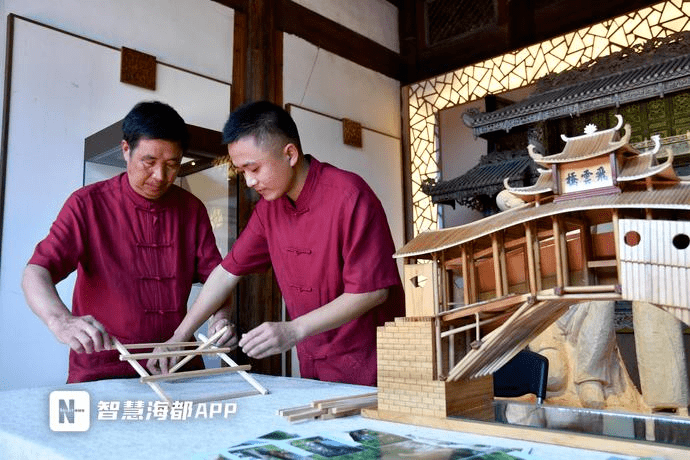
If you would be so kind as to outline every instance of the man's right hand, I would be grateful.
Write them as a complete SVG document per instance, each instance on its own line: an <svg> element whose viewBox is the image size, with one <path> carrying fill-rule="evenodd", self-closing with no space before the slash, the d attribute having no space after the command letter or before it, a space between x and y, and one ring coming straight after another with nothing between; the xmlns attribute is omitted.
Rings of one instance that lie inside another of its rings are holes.
<svg viewBox="0 0 690 460"><path fill-rule="evenodd" d="M66 344L73 350L78 353L91 353L114 349L113 342L110 336L106 331L103 325L90 315L84 316L75 316L70 315L52 322L49 327L59 341Z"/></svg>

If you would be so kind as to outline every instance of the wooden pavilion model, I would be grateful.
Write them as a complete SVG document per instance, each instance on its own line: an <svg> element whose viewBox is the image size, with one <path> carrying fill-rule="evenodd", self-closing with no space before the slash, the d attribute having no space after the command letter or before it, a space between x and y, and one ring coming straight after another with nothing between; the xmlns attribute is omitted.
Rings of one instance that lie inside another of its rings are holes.
<svg viewBox="0 0 690 460"><path fill-rule="evenodd" d="M378 418L399 419L398 415L442 417L461 414L492 418L493 374L574 304L589 300L637 300L653 303L690 325L690 178L677 177L672 167L672 156L660 159L658 138L652 151L641 153L629 145L630 128L627 124L621 137L622 118L619 114L617 127L600 131L590 125L580 137L561 137L566 143L562 153L543 157L530 145L529 154L541 169L535 185L517 188L506 185L507 190L524 201L521 205L467 225L423 233L401 248L394 256L411 261L405 267L406 316L378 329Z"/></svg>

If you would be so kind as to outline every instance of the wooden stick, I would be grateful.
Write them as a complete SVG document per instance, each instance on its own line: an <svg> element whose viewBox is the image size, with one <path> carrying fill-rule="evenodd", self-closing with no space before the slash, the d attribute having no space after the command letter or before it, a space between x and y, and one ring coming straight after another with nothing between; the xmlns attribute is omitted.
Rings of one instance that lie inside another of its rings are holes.
<svg viewBox="0 0 690 460"><path fill-rule="evenodd" d="M280 409L277 411L278 415L283 416L287 416L303 412L309 410L313 409L313 407L310 403L310 405L298 406L290 408Z"/></svg>
<svg viewBox="0 0 690 460"><path fill-rule="evenodd" d="M325 411L317 408L311 408L310 410L306 410L302 412L291 415L286 416L287 420L290 422L298 421L310 418L314 418L321 415L325 413Z"/></svg>
<svg viewBox="0 0 690 460"><path fill-rule="evenodd" d="M458 333L467 331L475 328L475 324L471 323L457 328L451 329L442 333L441 335L443 338L454 335ZM490 323L508 318L513 313L511 312L499 314L494 316L483 320L479 322L479 326L483 326Z"/></svg>
<svg viewBox="0 0 690 460"><path fill-rule="evenodd" d="M614 284L610 285L574 286L564 286L562 291L567 294L570 293L585 293L590 292L594 293L609 292L616 292L617 286Z"/></svg>
<svg viewBox="0 0 690 460"><path fill-rule="evenodd" d="M157 395L170 404L172 401L159 386L155 383L151 382L147 382L149 385ZM146 370L135 360L129 362L131 366L140 374L141 378L146 378L144 377L150 376ZM129 354L127 350L116 338L112 337L113 343L118 350L122 355L127 355Z"/></svg>
<svg viewBox="0 0 690 460"><path fill-rule="evenodd" d="M345 410L339 412L329 411L317 417L321 420L327 420L360 414L363 408L357 408L353 409ZM373 409L377 407L376 405L375 405L365 407Z"/></svg>
<svg viewBox="0 0 690 460"><path fill-rule="evenodd" d="M255 379L249 374L245 371L238 371L239 375L241 376L259 392L264 395L270 392L264 387ZM224 353L218 351L220 348L212 344L211 349L217 352L217 355L225 362L232 367L237 366L237 363ZM206 342L210 341L202 334L198 332L198 336L202 341Z"/></svg>
<svg viewBox="0 0 690 460"><path fill-rule="evenodd" d="M532 295L536 294L537 290L535 257L534 256L534 237L532 231L532 223L526 223L524 226L526 236L525 237L526 246L525 250L527 258L527 265L529 289Z"/></svg>
<svg viewBox="0 0 690 460"><path fill-rule="evenodd" d="M209 340L199 346L196 350L203 350L214 344L212 342L219 338L225 333L229 326L225 326L219 330L214 334L212 336ZM189 355L180 361L169 370L169 373L173 373L180 368L194 357L194 355Z"/></svg>
<svg viewBox="0 0 690 460"><path fill-rule="evenodd" d="M229 367L210 369L206 369L163 374L144 376L140 378L140 382L147 382L163 380L177 380L192 377L212 375L241 371L250 369L251 365L241 365L233 368Z"/></svg>
<svg viewBox="0 0 690 460"><path fill-rule="evenodd" d="M123 344L124 347L128 350L145 348L168 347L172 348L175 347L194 346L198 346L199 342L195 341L193 342L175 342L167 343L169 342L147 343Z"/></svg>
<svg viewBox="0 0 690 460"><path fill-rule="evenodd" d="M212 354L231 351L231 348L221 348L220 351L212 350L183 350L163 352L153 353L141 353L129 354L128 356L120 355L120 361L129 360L155 359L159 358L191 355L199 355Z"/></svg>
<svg viewBox="0 0 690 460"><path fill-rule="evenodd" d="M333 407L340 404L353 402L357 402L358 400L365 399L377 398L378 392L373 392L371 393L366 393L358 395L350 396L346 396L328 399L312 401L311 407L326 408Z"/></svg>
<svg viewBox="0 0 690 460"><path fill-rule="evenodd" d="M376 406L378 401L377 398L370 398L358 402L346 404L330 408L328 412L334 414L340 414L354 410L361 410L362 408Z"/></svg>

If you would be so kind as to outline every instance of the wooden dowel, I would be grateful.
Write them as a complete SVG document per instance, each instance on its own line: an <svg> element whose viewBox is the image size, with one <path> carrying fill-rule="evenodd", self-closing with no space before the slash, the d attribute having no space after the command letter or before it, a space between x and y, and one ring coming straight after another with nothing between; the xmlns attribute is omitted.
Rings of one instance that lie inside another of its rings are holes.
<svg viewBox="0 0 690 460"><path fill-rule="evenodd" d="M563 292L567 294L568 293L574 293L599 292L597 293L606 292L616 292L617 286L615 285L594 285L592 286L567 286L563 287Z"/></svg>
<svg viewBox="0 0 690 460"><path fill-rule="evenodd" d="M128 350L147 348L165 347L167 348L180 347L184 347L197 346L201 343L194 341L196 342L171 342L145 343L125 344L122 345Z"/></svg>
<svg viewBox="0 0 690 460"><path fill-rule="evenodd" d="M241 376L259 392L264 395L270 392L258 382L258 381L245 371L238 371L239 375ZM211 349L217 352L217 355L225 362L230 366L233 367L237 366L237 363L224 353L218 352L219 348L212 344ZM210 340L204 335L198 332L198 336L202 341L207 342Z"/></svg>
<svg viewBox="0 0 690 460"><path fill-rule="evenodd" d="M140 353L130 354L127 356L120 355L120 361L135 359L133 360L154 359L179 356L196 355L203 355L228 352L233 350L230 348L222 348L217 350L183 350L152 353Z"/></svg>
<svg viewBox="0 0 690 460"><path fill-rule="evenodd" d="M599 300L623 300L622 295L614 292L606 293L599 293L595 292L593 293L574 293L562 295L549 294L537 295L537 301L556 300L569 300L576 301Z"/></svg>
<svg viewBox="0 0 690 460"><path fill-rule="evenodd" d="M196 350L202 350L207 348L213 345L213 341L221 337L227 330L228 326L226 325L215 333L209 340L199 346ZM189 355L180 361L169 370L169 373L173 373L179 369L194 357L194 355Z"/></svg>
<svg viewBox="0 0 690 460"><path fill-rule="evenodd" d="M150 375L145 377L143 375L140 379L141 382L149 382L163 380L175 380L193 377L213 375L242 371L242 370L246 371L252 367L249 365L244 365L240 366L198 370L154 375Z"/></svg>

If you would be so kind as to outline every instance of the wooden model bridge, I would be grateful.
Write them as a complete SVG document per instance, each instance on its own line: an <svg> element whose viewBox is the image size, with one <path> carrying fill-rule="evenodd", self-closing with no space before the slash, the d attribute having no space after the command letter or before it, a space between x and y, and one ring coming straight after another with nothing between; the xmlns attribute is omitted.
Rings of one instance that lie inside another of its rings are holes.
<svg viewBox="0 0 690 460"><path fill-rule="evenodd" d="M562 139L567 143L561 153L543 157L529 147L530 156L542 168L536 184L522 188L505 187L508 192L520 198L523 204L468 225L423 233L401 248L395 256L411 262L405 266L406 317L379 329L379 410L409 412L444 417L455 413L481 410L493 396L490 376L574 304L591 300L633 300L653 303L690 325L690 178L678 177L672 167L672 153L661 159L658 137L653 150L642 154L629 145L630 128L627 124L621 137L622 117L618 116L618 126L601 132L589 125L582 136ZM420 394L437 394L435 402Z"/></svg>

